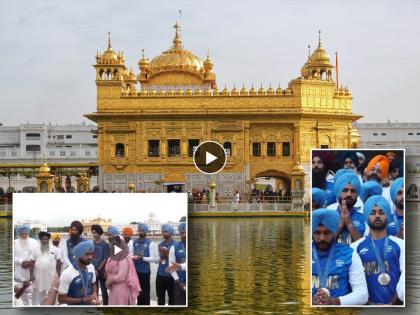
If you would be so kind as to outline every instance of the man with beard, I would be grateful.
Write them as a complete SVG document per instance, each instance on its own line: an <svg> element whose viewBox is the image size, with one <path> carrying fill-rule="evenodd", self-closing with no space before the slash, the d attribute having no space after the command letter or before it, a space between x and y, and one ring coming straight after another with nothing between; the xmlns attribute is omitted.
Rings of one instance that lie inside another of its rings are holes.
<svg viewBox="0 0 420 315"><path fill-rule="evenodd" d="M44 300L47 296L54 274L61 274L61 257L58 252L56 247L50 246L49 241L50 243L51 234L47 232L41 231L38 235L40 242L40 250L36 252L35 256L34 275L35 280L34 283L34 289L32 301L32 305L40 305Z"/></svg>
<svg viewBox="0 0 420 315"><path fill-rule="evenodd" d="M364 270L359 255L350 247L336 242L335 236L340 220L338 213L327 209L319 209L312 213L312 305L361 305L366 304L368 297L367 285L364 275Z"/></svg>
<svg viewBox="0 0 420 315"><path fill-rule="evenodd" d="M30 229L28 225L21 225L16 227L16 234L18 238L14 240L14 273L15 287L21 290L19 298L23 305L31 305L30 296L33 290L34 266L35 256L39 246L37 241L29 237Z"/></svg>
<svg viewBox="0 0 420 315"><path fill-rule="evenodd" d="M170 248L169 255L169 265L171 265L175 262L178 264L186 264L186 222L179 223L178 229L181 241L175 242L173 246ZM174 301L175 305L186 305L186 283L187 279L186 272L181 270L171 272L171 275L174 280Z"/></svg>
<svg viewBox="0 0 420 315"><path fill-rule="evenodd" d="M132 256L133 254L133 240L131 239L134 233L132 228L130 227L124 227L122 232L124 239L125 242L129 250L129 252Z"/></svg>
<svg viewBox="0 0 420 315"><path fill-rule="evenodd" d="M107 236L109 244L111 244L112 241L114 237L119 236L119 229L117 227L113 226L109 226L108 229Z"/></svg>
<svg viewBox="0 0 420 315"><path fill-rule="evenodd" d="M69 239L67 239L62 249L65 267L69 266L70 265L74 265L76 262L72 254L72 251L74 247L85 240L81 235L83 232L83 228L84 230L82 223L79 221L73 221L70 226L69 233Z"/></svg>
<svg viewBox="0 0 420 315"><path fill-rule="evenodd" d="M393 182L391 186L390 191L391 197L395 206L395 212L393 216L393 221L395 221L397 233L390 233L393 235L397 235L399 238L404 239L404 178L400 177ZM390 234L389 232L388 230L388 234Z"/></svg>
<svg viewBox="0 0 420 315"><path fill-rule="evenodd" d="M92 241L81 241L72 249L72 254L75 258L75 264L71 265L66 269L65 269L60 278L60 282L58 300L60 304L77 305L98 305L99 302L97 294L95 270L94 266L90 263L92 262L94 245Z"/></svg>
<svg viewBox="0 0 420 315"><path fill-rule="evenodd" d="M343 169L349 169L355 172L358 176L361 184L363 183L363 179L362 179L361 175L359 175L357 171L358 169L359 163L359 159L357 155L354 151L344 151L343 155L341 156L341 160Z"/></svg>
<svg viewBox="0 0 420 315"><path fill-rule="evenodd" d="M312 187L316 187L325 191L326 195L326 199L327 205L334 203L335 199L333 191L334 183L334 173L330 169L332 165L333 157L331 153L326 151L313 151L312 156Z"/></svg>
<svg viewBox="0 0 420 315"><path fill-rule="evenodd" d="M387 223L391 217L390 209L388 201L381 196L372 196L366 202L364 208L364 214L370 228L369 234L351 245L351 247L357 251L363 263L369 292L369 304L400 304L397 292L397 286L400 280L400 276L404 271L404 241L396 237L387 235Z"/></svg>
<svg viewBox="0 0 420 315"><path fill-rule="evenodd" d="M95 268L96 284L97 290L98 295L99 287L100 285L102 295L103 305L108 305L108 294L107 290L105 286L106 279L105 278L105 266L108 259L110 255L110 245L104 240L102 240L103 230L101 226L94 224L91 228L92 235L93 237L94 251L92 263Z"/></svg>
<svg viewBox="0 0 420 315"><path fill-rule="evenodd" d="M159 257L159 262L156 280L156 291L158 299L158 305L165 305L165 294L167 291L169 299L168 304L170 305L174 305L174 281L170 274L164 270L169 266L169 250L174 243L172 236L174 232L173 227L169 224L164 224L161 229L163 235L164 241L158 245Z"/></svg>
<svg viewBox="0 0 420 315"><path fill-rule="evenodd" d="M365 173L367 180L374 180L381 184L383 188L382 195L389 203L391 208L393 203L390 194L390 187L388 177L389 165L390 163L387 156L382 155L377 155L370 160L365 170Z"/></svg>
<svg viewBox="0 0 420 315"><path fill-rule="evenodd" d="M150 305L150 277L151 271L150 266L150 262L156 262L155 244L147 237L148 230L148 226L144 223L138 223L138 230L139 238L133 241L133 251L134 253L132 258L134 262L135 267L142 291L140 293L138 297L137 304L140 305Z"/></svg>
<svg viewBox="0 0 420 315"><path fill-rule="evenodd" d="M349 245L363 236L365 229L365 222L363 214L357 211L354 207L357 201L361 188L360 182L358 176L354 173L346 173L339 177L334 186L334 191L338 201L338 207L337 211L340 216L340 223L336 234L337 242Z"/></svg>

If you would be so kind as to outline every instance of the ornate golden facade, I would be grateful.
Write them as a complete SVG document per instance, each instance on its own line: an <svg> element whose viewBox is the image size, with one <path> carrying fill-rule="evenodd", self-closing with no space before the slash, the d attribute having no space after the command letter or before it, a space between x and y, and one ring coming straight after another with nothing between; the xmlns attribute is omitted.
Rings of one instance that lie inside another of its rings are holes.
<svg viewBox="0 0 420 315"><path fill-rule="evenodd" d="M247 193L257 177L280 177L290 190L292 174L303 168L308 174L310 148L340 148L357 147L359 142L358 131L352 128L352 123L361 117L352 113L352 96L347 88L337 88L332 78L333 66L319 38L318 48L308 58L301 70L301 76L290 81L287 88L248 88L219 89L216 84L216 76L213 71L213 63L209 54L204 61L183 48L180 33L180 28L177 22L172 47L150 61L143 54L138 63L140 72L137 76L125 67L123 54L114 51L109 37L107 50L96 55L97 111L85 116L98 123L98 162L100 170L99 185L102 190L127 191L128 183L134 183L137 191L164 191L172 184L180 185L184 191L207 188L212 180L216 181L218 193L222 196L231 196L236 190ZM206 140L213 140L222 144L230 154L224 169L216 175L203 175L194 167L192 156L193 147Z"/></svg>

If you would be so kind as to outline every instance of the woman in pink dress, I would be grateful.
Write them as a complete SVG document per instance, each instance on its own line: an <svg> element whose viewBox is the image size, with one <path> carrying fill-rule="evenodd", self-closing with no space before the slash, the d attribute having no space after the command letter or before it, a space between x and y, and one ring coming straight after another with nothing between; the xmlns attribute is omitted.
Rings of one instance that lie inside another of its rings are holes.
<svg viewBox="0 0 420 315"><path fill-rule="evenodd" d="M137 298L141 290L138 278L133 261L129 253L128 248L124 241L123 242L119 236L114 236L110 242L112 255L111 255L106 264L105 268L107 279L105 284L109 292L109 305L137 305ZM115 246L119 247L122 250L115 255Z"/></svg>

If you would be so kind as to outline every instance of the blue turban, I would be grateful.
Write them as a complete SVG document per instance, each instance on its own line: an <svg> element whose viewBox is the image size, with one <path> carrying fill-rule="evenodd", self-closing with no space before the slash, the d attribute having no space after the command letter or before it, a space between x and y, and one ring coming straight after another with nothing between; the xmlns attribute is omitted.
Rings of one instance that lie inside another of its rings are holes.
<svg viewBox="0 0 420 315"><path fill-rule="evenodd" d="M382 187L378 182L373 180L370 180L362 184L361 193L360 192L360 197L364 203L370 196L377 195L382 195Z"/></svg>
<svg viewBox="0 0 420 315"><path fill-rule="evenodd" d="M178 227L178 232L181 233L181 231L185 231L186 229L186 224L187 223L183 222L179 224Z"/></svg>
<svg viewBox="0 0 420 315"><path fill-rule="evenodd" d="M335 233L339 227L340 217L337 211L326 209L324 207L312 212L312 233L314 233L318 226L321 224L324 226L333 233Z"/></svg>
<svg viewBox="0 0 420 315"><path fill-rule="evenodd" d="M397 178L399 179L394 180L390 188L390 194L393 202L395 203L398 192L404 185L404 178L402 177Z"/></svg>
<svg viewBox="0 0 420 315"><path fill-rule="evenodd" d="M138 231L143 230L144 230L145 233L148 233L149 229L147 225L148 224L143 223L139 223L137 229Z"/></svg>
<svg viewBox="0 0 420 315"><path fill-rule="evenodd" d="M16 227L16 234L19 235L23 232L26 231L27 234L31 233L30 232L30 227L27 225L20 225Z"/></svg>
<svg viewBox="0 0 420 315"><path fill-rule="evenodd" d="M339 177L335 182L334 187L334 193L337 199L338 199L344 188L347 184L351 184L356 190L358 195L359 195L361 190L361 186L360 181L357 175L356 175L353 170L352 173L347 173L340 176Z"/></svg>
<svg viewBox="0 0 420 315"><path fill-rule="evenodd" d="M390 223L392 219L391 216L391 211L389 201L383 197L379 195L375 195L370 197L369 197L365 203L364 206L363 210L365 218L365 221L368 222L368 217L370 216L371 212L375 206L377 206L381 209L383 210L386 215L387 219L387 223Z"/></svg>
<svg viewBox="0 0 420 315"><path fill-rule="evenodd" d="M72 250L73 256L75 256L77 260L78 259L83 256L89 251L93 251L94 245L92 241L90 241L84 240L86 241L79 242Z"/></svg>
<svg viewBox="0 0 420 315"><path fill-rule="evenodd" d="M109 226L108 230L108 234L112 235L113 236L118 236L119 234L119 229L117 227L113 226Z"/></svg>
<svg viewBox="0 0 420 315"><path fill-rule="evenodd" d="M354 174L355 172L351 169L346 169L342 168L342 169L337 170L334 176L334 181L337 182L340 177L345 174L352 173Z"/></svg>
<svg viewBox="0 0 420 315"><path fill-rule="evenodd" d="M326 200L326 196L325 192L321 189L314 187L312 189L312 202L314 202L321 208L325 206Z"/></svg>
<svg viewBox="0 0 420 315"><path fill-rule="evenodd" d="M174 230L172 226L169 224L166 224L162 225L161 231L163 232L166 231L172 236L174 234Z"/></svg>

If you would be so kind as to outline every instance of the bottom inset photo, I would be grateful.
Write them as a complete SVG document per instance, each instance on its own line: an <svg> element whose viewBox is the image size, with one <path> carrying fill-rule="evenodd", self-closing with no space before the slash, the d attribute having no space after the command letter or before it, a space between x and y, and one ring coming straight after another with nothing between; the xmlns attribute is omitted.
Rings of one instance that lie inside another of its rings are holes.
<svg viewBox="0 0 420 315"><path fill-rule="evenodd" d="M187 195L182 193L178 194L135 194L127 193L103 194L99 193L83 194L14 194L14 204L13 225L15 233L13 246L13 307L30 307L117 306L144 307L187 306L188 289L187 282Z"/></svg>
<svg viewBox="0 0 420 315"><path fill-rule="evenodd" d="M312 150L312 182L311 215L312 254L311 274L312 306L405 306L405 213L404 150L399 149L377 150Z"/></svg>

